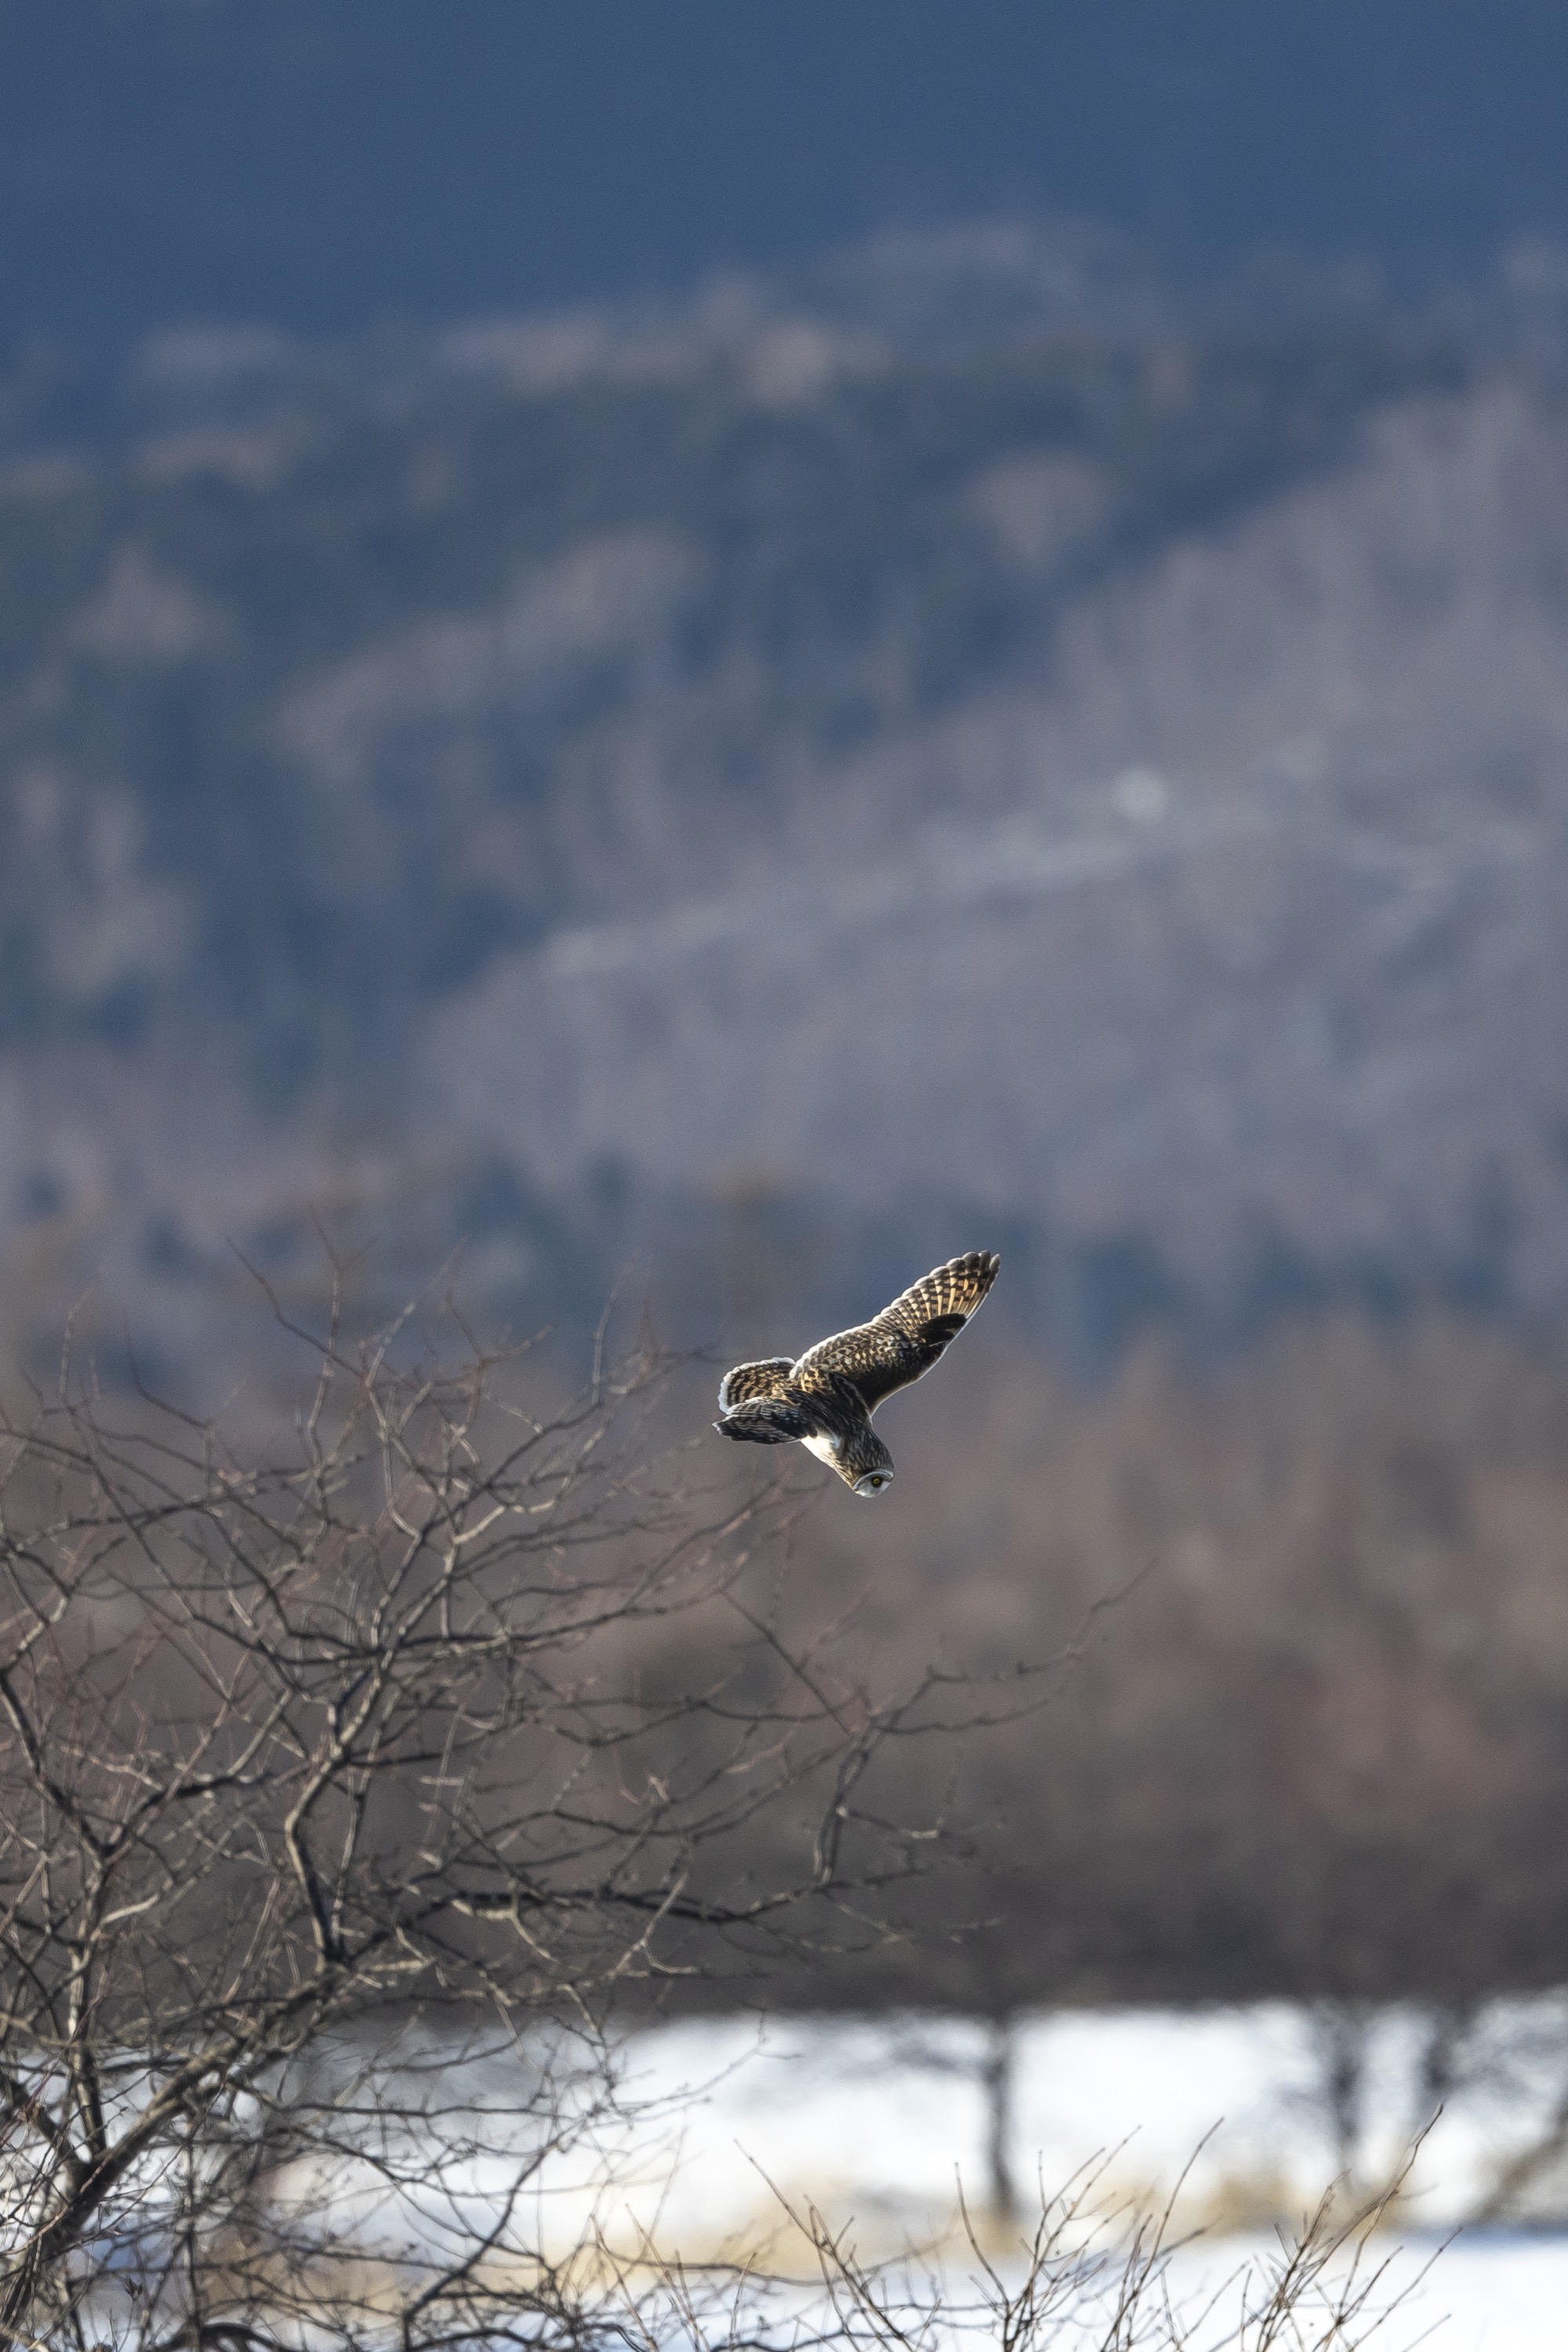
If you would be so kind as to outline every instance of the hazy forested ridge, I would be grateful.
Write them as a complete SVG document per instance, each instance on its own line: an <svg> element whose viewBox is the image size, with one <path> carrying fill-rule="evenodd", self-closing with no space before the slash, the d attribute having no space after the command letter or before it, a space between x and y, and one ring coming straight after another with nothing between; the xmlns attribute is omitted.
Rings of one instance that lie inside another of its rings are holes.
<svg viewBox="0 0 1568 2352"><path fill-rule="evenodd" d="M1110 267L996 236L889 247L858 261L856 287L731 285L683 308L569 315L319 352L259 333L172 335L144 348L91 412L17 362L0 512L4 1215L27 1299L47 1324L68 1280L98 1263L144 1313L142 1344L189 1353L229 1234L279 1270L312 1253L306 1202L381 1235L383 1265L428 1265L458 1238L484 1306L518 1316L585 1307L637 1247L658 1244L665 1311L702 1335L758 1306L724 1269L787 1259L795 1299L898 1276L905 1250L994 1236L1012 1251L1013 1303L1080 1362L1104 1362L1150 1317L1239 1331L1277 1306L1344 1292L1384 1304L1430 1290L1485 1308L1551 1308L1568 1282L1561 1040L1568 712L1568 411L1552 336L1321 306L1180 318Z"/></svg>

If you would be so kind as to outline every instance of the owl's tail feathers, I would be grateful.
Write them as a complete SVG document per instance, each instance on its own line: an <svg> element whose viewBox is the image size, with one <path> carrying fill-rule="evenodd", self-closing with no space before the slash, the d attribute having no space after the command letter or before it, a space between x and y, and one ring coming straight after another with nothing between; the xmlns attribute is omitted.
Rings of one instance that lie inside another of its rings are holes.
<svg viewBox="0 0 1568 2352"><path fill-rule="evenodd" d="M752 1397L712 1424L719 1433L732 1440L766 1444L778 1444L805 1438L816 1433L817 1421L797 1402L776 1397Z"/></svg>

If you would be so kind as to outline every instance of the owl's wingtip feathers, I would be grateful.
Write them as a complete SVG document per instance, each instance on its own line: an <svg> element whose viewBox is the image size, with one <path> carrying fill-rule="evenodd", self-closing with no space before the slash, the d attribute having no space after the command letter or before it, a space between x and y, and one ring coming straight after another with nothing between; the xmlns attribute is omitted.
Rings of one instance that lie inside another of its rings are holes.
<svg viewBox="0 0 1568 2352"><path fill-rule="evenodd" d="M954 1282L975 1285L983 1297L994 1282L1000 1268L1000 1254L979 1249L956 1255L924 1279L929 1283L940 1281L944 1276Z"/></svg>

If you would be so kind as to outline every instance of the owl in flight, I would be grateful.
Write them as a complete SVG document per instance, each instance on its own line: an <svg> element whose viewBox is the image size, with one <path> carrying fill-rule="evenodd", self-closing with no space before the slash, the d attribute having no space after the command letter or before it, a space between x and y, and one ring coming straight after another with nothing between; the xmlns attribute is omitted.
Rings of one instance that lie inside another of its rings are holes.
<svg viewBox="0 0 1568 2352"><path fill-rule="evenodd" d="M797 1441L822 1460L858 1495L868 1498L884 1492L894 1475L891 1455L870 1424L879 1404L927 1372L987 1296L1000 1265L994 1253L972 1252L936 1268L894 1300L871 1321L822 1340L795 1360L777 1359L735 1366L724 1378L718 1395L722 1417L713 1426L727 1438L771 1445Z"/></svg>

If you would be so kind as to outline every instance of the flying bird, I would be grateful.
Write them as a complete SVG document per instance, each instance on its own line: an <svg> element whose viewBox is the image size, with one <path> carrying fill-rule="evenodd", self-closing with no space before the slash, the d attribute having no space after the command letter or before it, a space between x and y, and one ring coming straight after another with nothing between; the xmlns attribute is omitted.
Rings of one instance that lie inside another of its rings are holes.
<svg viewBox="0 0 1568 2352"><path fill-rule="evenodd" d="M892 1456L871 1425L871 1415L888 1397L921 1378L932 1366L987 1296L1001 1264L994 1253L971 1252L937 1267L897 1297L872 1320L822 1340L795 1360L783 1358L739 1365L726 1374L718 1394L722 1417L712 1425L727 1438L769 1445L798 1441L831 1468L858 1495L868 1499L885 1491L893 1477Z"/></svg>

